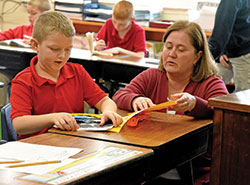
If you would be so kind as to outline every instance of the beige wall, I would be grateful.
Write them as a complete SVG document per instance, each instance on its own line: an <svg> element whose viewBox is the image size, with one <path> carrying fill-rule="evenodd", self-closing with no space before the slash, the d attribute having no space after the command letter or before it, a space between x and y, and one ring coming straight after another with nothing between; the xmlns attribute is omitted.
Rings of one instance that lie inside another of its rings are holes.
<svg viewBox="0 0 250 185"><path fill-rule="evenodd" d="M14 12L6 14L7 15L2 16L3 17L3 21L2 23L0 18L0 29L1 31L6 30L10 28L13 28L19 25L29 24L28 17L25 6L24 4L21 4ZM1 18L2 13L14 7L16 7L16 3L7 0L0 0L0 16ZM21 2L27 2L30 0L13 0L20 3ZM2 12L3 2L6 2L4 6L4 8ZM54 0L51 0L52 4L52 10L53 8L53 4Z"/></svg>
<svg viewBox="0 0 250 185"><path fill-rule="evenodd" d="M21 4L14 12L3 15L2 18L3 22L0 22L1 26L0 29L2 30L6 30L10 28L13 28L19 25L28 24L29 24L26 11L25 6L24 4ZM17 4L13 2L5 0L3 1L0 1L0 13L2 16L2 13L7 11L8 10L12 9L13 7L17 7ZM6 2L4 6L4 9L2 9L3 7L3 3L4 1ZM16 0L16 2L20 2L24 0Z"/></svg>

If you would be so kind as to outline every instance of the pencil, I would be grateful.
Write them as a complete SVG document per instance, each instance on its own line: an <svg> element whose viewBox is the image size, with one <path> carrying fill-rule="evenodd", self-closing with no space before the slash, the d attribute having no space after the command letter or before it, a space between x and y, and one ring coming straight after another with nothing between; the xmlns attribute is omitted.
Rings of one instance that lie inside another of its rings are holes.
<svg viewBox="0 0 250 185"><path fill-rule="evenodd" d="M15 160L11 161L0 161L0 164L5 164L12 163L16 163L25 162L22 160Z"/></svg>
<svg viewBox="0 0 250 185"><path fill-rule="evenodd" d="M62 161L58 160L53 160L55 161L45 161L39 162L27 163L14 165L6 166L9 168L22 167L36 165L48 164L53 163L59 163Z"/></svg>

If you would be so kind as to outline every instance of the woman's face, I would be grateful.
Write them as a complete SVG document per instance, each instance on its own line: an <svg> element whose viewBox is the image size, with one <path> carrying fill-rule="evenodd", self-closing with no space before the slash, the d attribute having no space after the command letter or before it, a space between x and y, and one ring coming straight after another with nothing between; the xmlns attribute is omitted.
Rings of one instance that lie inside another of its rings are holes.
<svg viewBox="0 0 250 185"><path fill-rule="evenodd" d="M191 40L189 36L184 30L179 30L181 31L172 31L167 38L164 45L163 54L163 66L167 73L172 74L178 74L187 76L191 77L193 70L193 66L198 60L201 54L197 54L195 49L191 42Z"/></svg>

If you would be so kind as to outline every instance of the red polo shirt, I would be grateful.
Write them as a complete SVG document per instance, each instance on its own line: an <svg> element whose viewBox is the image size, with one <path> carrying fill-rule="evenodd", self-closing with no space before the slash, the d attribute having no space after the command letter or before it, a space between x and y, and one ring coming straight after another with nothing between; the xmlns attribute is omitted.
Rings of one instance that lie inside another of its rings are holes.
<svg viewBox="0 0 250 185"><path fill-rule="evenodd" d="M24 35L30 36L31 38L33 30L33 25L23 25L16 27L17 28L7 30L2 32L0 32L0 41L4 40L19 39L24 39Z"/></svg>
<svg viewBox="0 0 250 185"><path fill-rule="evenodd" d="M11 111L11 117L12 121L15 117L26 115L39 115L58 112L62 112L77 113L84 112L84 100L91 106L93 106L102 99L106 95L93 80L90 76L82 66L78 64L66 63L62 69L57 83L54 82L45 78L41 77L36 73L35 66L37 62L37 57L34 57L31 61L30 66L19 73L16 76L12 81L12 91L10 101L12 106ZM19 136L19 138L24 138L32 135L36 135L47 131L48 129L43 130L32 134Z"/></svg>
<svg viewBox="0 0 250 185"><path fill-rule="evenodd" d="M146 49L146 45L145 32L143 28L135 23L136 22L132 21L132 25L130 30L128 31L123 39L120 38L117 31L114 26L112 22L112 18L107 20L100 30L97 35L97 37L100 41L100 39L104 40L107 45L107 49L115 47L125 48L124 49L135 52L144 52L146 57L147 54Z"/></svg>

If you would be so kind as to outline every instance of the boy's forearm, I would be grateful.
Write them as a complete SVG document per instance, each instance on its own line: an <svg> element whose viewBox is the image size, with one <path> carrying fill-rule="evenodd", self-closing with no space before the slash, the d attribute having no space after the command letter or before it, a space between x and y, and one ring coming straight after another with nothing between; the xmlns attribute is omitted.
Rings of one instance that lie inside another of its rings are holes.
<svg viewBox="0 0 250 185"><path fill-rule="evenodd" d="M126 49L120 48L120 53L122 53L132 56L140 58L143 58L144 56L144 52L135 52L127 50Z"/></svg>
<svg viewBox="0 0 250 185"><path fill-rule="evenodd" d="M102 112L107 111L111 111L115 112L117 111L117 107L113 100L112 100L107 96L105 97L98 102L95 106L96 108Z"/></svg>
<svg viewBox="0 0 250 185"><path fill-rule="evenodd" d="M28 134L36 132L42 130L42 129L51 127L53 124L51 120L52 118L52 114L46 114L44 115L29 115L21 116L14 118L12 122L13 124L13 126L17 133L22 135L24 134Z"/></svg>

